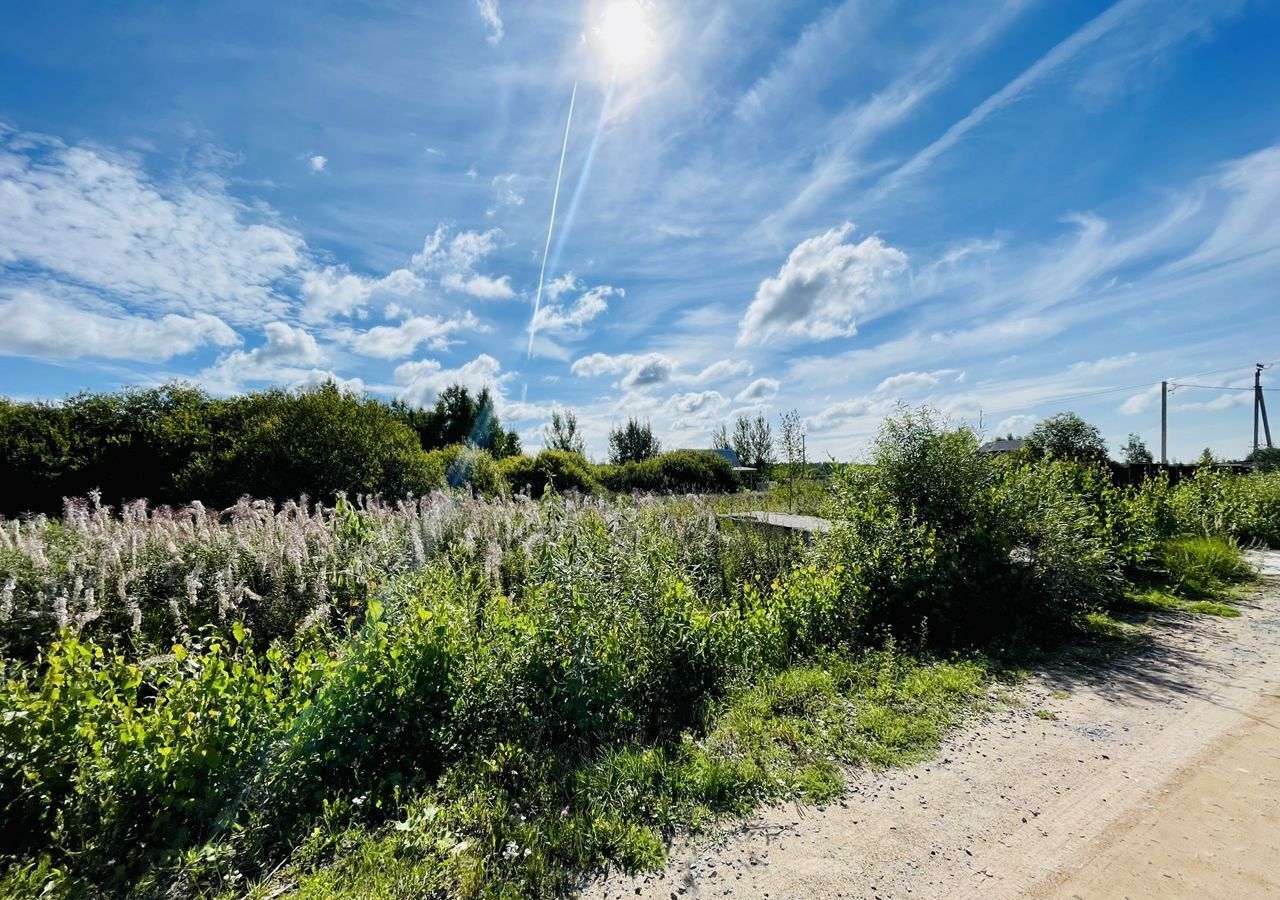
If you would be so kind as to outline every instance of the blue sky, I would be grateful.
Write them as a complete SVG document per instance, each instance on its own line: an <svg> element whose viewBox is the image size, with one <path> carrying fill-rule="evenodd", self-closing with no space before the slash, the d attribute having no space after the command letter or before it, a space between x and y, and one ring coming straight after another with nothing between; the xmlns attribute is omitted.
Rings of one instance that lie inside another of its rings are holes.
<svg viewBox="0 0 1280 900"><path fill-rule="evenodd" d="M1115 448L1133 430L1158 451L1160 379L1231 388L1252 384L1252 364L1280 359L1280 15L1276 4L1193 0L765 3L717 0L546 3L530 0L328 3L50 3L12 6L0 31L0 394L29 399L183 378L220 393L333 378L356 389L428 403L447 383L490 384L530 449L553 407L577 409L595 455L603 455L608 427L631 414L650 419L666 446L707 446L712 428L740 413L800 411L813 457L857 455L895 403L928 404L990 433L1025 430L1038 418L1071 408L1101 426ZM1249 391L1176 388L1170 402L1170 456L1247 453L1252 424ZM538 313L533 315L562 149L565 162Z"/></svg>

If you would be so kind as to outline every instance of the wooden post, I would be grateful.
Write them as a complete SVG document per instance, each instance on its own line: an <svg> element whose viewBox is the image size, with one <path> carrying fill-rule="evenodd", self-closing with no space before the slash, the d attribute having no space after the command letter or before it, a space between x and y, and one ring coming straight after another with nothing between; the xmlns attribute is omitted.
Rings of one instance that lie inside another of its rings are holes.
<svg viewBox="0 0 1280 900"><path fill-rule="evenodd" d="M1167 452L1167 405L1168 385L1168 381L1162 381L1161 386L1161 465L1168 465Z"/></svg>

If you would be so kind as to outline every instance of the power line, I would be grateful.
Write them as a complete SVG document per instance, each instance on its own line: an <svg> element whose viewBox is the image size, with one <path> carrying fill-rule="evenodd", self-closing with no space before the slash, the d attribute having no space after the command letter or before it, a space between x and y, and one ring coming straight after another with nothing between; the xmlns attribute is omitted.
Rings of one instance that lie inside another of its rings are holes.
<svg viewBox="0 0 1280 900"><path fill-rule="evenodd" d="M1169 382L1169 388L1198 388L1204 390L1253 390L1253 387L1243 388L1234 388L1227 385L1215 384L1190 384L1183 382ZM1280 388L1261 388L1270 392L1280 392Z"/></svg>

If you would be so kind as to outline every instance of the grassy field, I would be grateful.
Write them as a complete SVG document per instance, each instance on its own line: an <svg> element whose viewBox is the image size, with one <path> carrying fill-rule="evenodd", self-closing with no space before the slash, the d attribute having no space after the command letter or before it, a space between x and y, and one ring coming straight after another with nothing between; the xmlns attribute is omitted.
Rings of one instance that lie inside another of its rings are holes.
<svg viewBox="0 0 1280 900"><path fill-rule="evenodd" d="M717 514L740 499L644 496L477 497L448 491L400 502L240 503L224 511L70 504L64 517L0 523L0 836L0 893L7 896L506 897L562 895L595 870L660 866L669 839L782 797L818 802L835 794L848 767L896 765L931 753L947 728L983 698L992 682L1073 634L1122 644L1141 629L1143 614L1232 614L1232 588L1248 578L1236 542L1274 539L1280 515L1276 477L1208 474L1173 488L1160 482L1120 491L1100 468L1063 460L1013 465L979 455L975 437L914 412L887 423L869 465L847 468L805 495L836 527L813 543L718 526Z"/></svg>

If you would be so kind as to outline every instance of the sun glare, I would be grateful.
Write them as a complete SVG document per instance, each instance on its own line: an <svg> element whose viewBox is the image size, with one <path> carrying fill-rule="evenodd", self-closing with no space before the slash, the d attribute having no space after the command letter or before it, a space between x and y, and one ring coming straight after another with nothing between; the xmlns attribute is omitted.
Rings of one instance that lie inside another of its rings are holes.
<svg viewBox="0 0 1280 900"><path fill-rule="evenodd" d="M654 49L654 34L641 3L636 0L614 0L604 10L597 24L595 32L600 48L610 65L619 70L636 70L651 56Z"/></svg>

